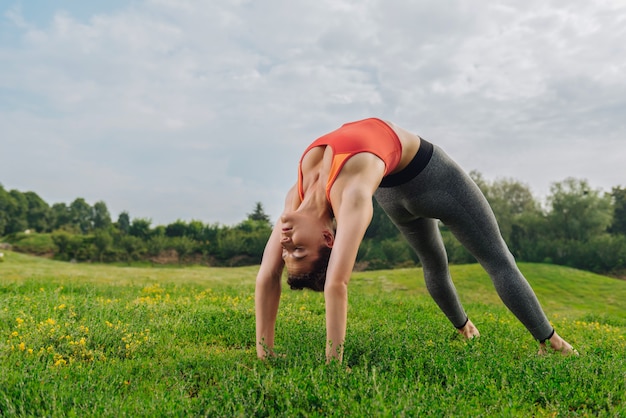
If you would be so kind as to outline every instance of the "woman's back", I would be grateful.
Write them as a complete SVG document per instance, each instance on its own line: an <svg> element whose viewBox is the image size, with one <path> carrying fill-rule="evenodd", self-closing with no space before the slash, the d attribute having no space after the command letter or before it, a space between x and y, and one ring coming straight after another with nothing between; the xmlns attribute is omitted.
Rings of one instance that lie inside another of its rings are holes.
<svg viewBox="0 0 626 418"><path fill-rule="evenodd" d="M337 180L341 177L340 183L346 183L348 177L357 177L362 181L372 179L379 183L382 177L402 170L411 160L419 147L419 137L379 119L371 118L345 124L338 129L315 140L304 152L299 166L298 191L301 199L304 200L306 190L324 185L327 200L331 203L331 192ZM382 175L379 179L380 165L382 161Z"/></svg>

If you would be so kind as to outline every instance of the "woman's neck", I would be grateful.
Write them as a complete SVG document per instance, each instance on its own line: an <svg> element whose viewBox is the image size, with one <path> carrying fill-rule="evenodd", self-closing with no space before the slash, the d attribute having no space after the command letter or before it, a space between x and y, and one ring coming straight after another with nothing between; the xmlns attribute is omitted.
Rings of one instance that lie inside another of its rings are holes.
<svg viewBox="0 0 626 418"><path fill-rule="evenodd" d="M301 211L310 214L310 215L322 220L332 226L332 221L333 217L332 212L332 208L326 197L325 187L320 180L319 182L320 176L318 176L316 180L310 183L308 187L304 191L304 198L296 211Z"/></svg>

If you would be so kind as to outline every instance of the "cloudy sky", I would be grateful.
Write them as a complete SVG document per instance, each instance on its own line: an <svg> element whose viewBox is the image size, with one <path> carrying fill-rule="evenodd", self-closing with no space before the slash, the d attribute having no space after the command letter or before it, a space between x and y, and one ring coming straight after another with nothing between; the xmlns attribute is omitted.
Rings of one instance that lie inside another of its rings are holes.
<svg viewBox="0 0 626 418"><path fill-rule="evenodd" d="M547 194L552 183L571 177L588 180L593 188L606 190L626 184L626 3L621 0L434 1L388 0L93 0L0 0L0 183L7 189L36 192L50 204L83 197L91 204L103 199L115 219L125 209L132 218L151 218L154 224L167 224L178 219L233 224L243 220L259 200L273 219L280 214L284 193L294 183L299 155L310 141L348 121L375 116L393 121L441 146L467 170L479 170L487 180L510 178L526 183L537 197Z"/></svg>

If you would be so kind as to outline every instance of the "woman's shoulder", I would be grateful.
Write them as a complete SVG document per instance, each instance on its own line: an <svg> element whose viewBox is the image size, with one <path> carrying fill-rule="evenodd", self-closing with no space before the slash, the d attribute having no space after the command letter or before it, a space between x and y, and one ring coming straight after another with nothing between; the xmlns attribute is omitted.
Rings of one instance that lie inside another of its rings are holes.
<svg viewBox="0 0 626 418"><path fill-rule="evenodd" d="M330 199L334 212L338 217L340 213L348 213L368 202L371 202L373 194L381 180L384 170L384 165L377 170L372 170L368 172L360 170L351 175L350 171L343 173L338 178L330 192ZM347 212L344 209L348 208Z"/></svg>

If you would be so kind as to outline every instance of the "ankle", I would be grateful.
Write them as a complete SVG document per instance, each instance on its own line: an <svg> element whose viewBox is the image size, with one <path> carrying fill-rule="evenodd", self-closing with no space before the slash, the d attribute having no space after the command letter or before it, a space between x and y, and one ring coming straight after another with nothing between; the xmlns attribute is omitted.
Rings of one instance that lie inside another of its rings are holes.
<svg viewBox="0 0 626 418"><path fill-rule="evenodd" d="M564 355L568 355L572 354L574 355L578 355L578 353L567 341L561 338L555 331L550 338L542 342L541 345L543 352L549 346L554 352L558 352Z"/></svg>

